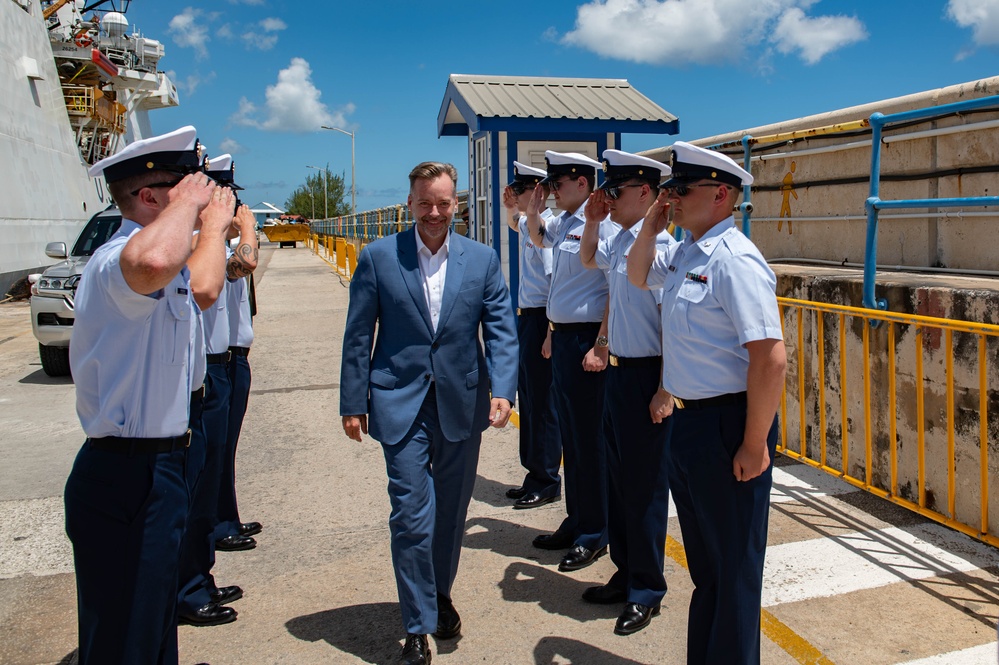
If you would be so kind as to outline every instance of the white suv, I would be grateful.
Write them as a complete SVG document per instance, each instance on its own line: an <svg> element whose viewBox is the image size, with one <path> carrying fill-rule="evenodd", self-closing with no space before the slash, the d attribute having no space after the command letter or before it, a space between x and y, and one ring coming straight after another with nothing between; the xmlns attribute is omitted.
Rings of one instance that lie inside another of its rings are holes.
<svg viewBox="0 0 999 665"><path fill-rule="evenodd" d="M54 242L47 244L45 252L48 257L64 260L49 267L33 280L30 306L33 332L39 343L39 354L44 372L50 376L65 376L70 374L69 357L69 347L73 324L75 320L74 305L75 293L83 270L90 256L116 232L121 223L121 215L117 207L112 206L92 217L82 230L69 254L64 242Z"/></svg>

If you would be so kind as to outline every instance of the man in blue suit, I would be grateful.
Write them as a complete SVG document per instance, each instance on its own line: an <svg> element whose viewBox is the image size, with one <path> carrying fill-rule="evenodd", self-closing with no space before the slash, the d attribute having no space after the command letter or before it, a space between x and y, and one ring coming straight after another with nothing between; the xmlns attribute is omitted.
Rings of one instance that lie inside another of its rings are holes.
<svg viewBox="0 0 999 665"><path fill-rule="evenodd" d="M508 421L517 383L518 342L510 295L501 272L499 258L493 249L448 231L456 206L457 171L451 164L423 162L411 171L408 202L416 227L375 242L362 251L351 284L342 360L340 407L345 434L358 441L367 432L382 444L389 481L391 546L403 621L407 632L400 665L424 665L431 662L427 633L446 640L460 635L461 622L449 596L457 569L466 514L474 483L482 431L489 425L502 429Z"/></svg>

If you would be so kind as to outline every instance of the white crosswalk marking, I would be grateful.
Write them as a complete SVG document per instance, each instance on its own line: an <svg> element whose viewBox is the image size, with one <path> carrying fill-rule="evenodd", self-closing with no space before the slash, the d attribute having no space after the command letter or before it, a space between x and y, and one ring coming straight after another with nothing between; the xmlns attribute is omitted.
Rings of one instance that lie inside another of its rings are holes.
<svg viewBox="0 0 999 665"><path fill-rule="evenodd" d="M997 644L994 642L949 653L905 662L897 665L995 665L997 661Z"/></svg>

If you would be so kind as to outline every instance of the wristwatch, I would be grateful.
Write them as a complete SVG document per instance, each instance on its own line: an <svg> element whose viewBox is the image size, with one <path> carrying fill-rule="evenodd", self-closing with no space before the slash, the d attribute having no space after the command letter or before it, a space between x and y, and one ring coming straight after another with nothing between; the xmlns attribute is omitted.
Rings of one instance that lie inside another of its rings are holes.
<svg viewBox="0 0 999 665"><path fill-rule="evenodd" d="M604 348L608 346L608 339L606 335L601 335L596 338L595 346L600 348Z"/></svg>

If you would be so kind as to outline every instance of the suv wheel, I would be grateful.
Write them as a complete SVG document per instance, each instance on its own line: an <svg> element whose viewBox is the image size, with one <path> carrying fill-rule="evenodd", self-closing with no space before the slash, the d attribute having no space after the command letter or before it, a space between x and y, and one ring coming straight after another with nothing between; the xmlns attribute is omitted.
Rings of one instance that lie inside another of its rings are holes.
<svg viewBox="0 0 999 665"><path fill-rule="evenodd" d="M47 375L52 377L67 376L71 374L69 359L69 347L45 346L39 343L39 353L43 370Z"/></svg>

